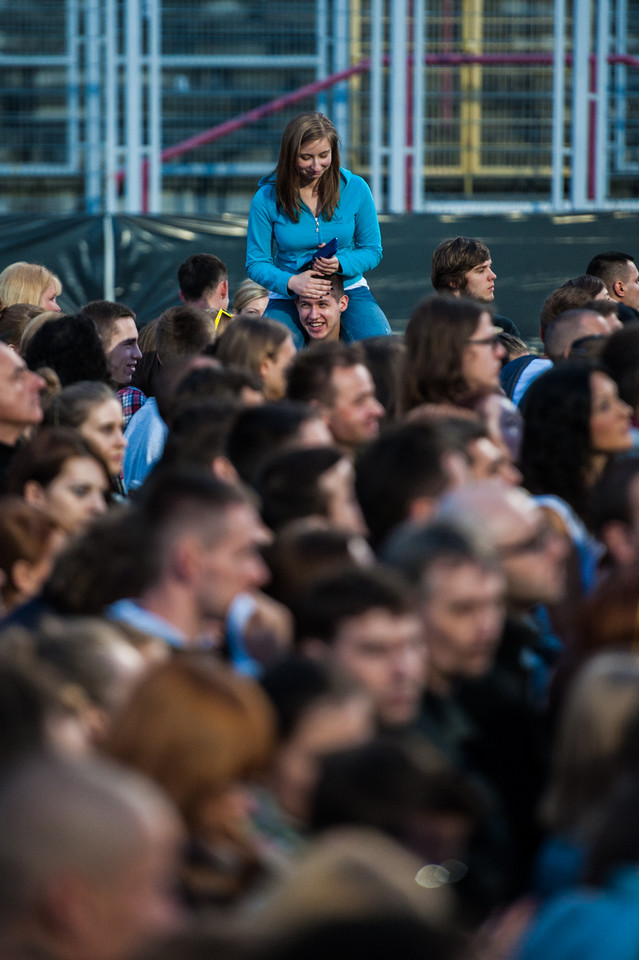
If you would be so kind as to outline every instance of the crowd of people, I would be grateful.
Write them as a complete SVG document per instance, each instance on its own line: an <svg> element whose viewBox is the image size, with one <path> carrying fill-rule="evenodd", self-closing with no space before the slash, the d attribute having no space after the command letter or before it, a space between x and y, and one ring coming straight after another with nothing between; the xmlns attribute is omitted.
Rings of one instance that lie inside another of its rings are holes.
<svg viewBox="0 0 639 960"><path fill-rule="evenodd" d="M0 954L5 960L307 960L316 956L461 960L636 956L638 944L639 839L634 814L639 788L639 455L639 272L630 253L602 252L546 297L540 317L543 357L520 338L518 321L494 313L496 272L485 243L461 236L442 241L432 254L431 279L402 336L392 334L363 277L382 257L377 220L366 183L339 168L336 133L327 118L311 113L288 124L277 171L259 187L248 224L247 279L234 289L222 259L211 253L193 254L177 270L176 305L140 328L127 304L97 300L68 315L57 304L62 282L43 266L13 262L0 275ZM338 242L330 258L320 254L334 235Z"/></svg>

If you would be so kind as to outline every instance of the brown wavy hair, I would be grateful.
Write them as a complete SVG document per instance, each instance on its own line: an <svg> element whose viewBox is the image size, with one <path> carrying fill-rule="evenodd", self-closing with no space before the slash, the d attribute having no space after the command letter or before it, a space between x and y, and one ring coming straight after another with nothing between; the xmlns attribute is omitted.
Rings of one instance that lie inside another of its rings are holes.
<svg viewBox="0 0 639 960"><path fill-rule="evenodd" d="M318 112L311 112L298 115L289 122L282 136L278 161L276 169L276 195L278 208L284 211L294 222L298 222L301 210L300 181L297 162L303 144L310 143L326 138L329 142L332 154L331 165L322 176L318 184L318 196L322 219L327 221L331 219L340 198L340 159L338 134L332 122L324 115Z"/></svg>
<svg viewBox="0 0 639 960"><path fill-rule="evenodd" d="M486 312L486 305L462 298L433 296L422 301L413 312L405 331L406 354L404 384L404 411L409 410L423 403L460 403L469 395L468 386L462 374L463 353L468 340L476 331L482 313Z"/></svg>

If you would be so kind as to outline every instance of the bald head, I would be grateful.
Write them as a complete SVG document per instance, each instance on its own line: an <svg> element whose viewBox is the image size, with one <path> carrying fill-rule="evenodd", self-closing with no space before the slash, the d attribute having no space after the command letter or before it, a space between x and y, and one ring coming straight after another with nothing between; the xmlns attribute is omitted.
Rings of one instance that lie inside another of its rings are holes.
<svg viewBox="0 0 639 960"><path fill-rule="evenodd" d="M507 602L511 610L523 611L538 603L554 603L562 598L565 587L565 564L567 545L564 539L556 534L539 504L523 489L492 480L465 484L449 493L442 501L437 515L443 519L451 520L481 531L500 558L507 585Z"/></svg>
<svg viewBox="0 0 639 960"><path fill-rule="evenodd" d="M592 336L607 336L610 332L609 325L602 314L592 309L573 309L560 314L555 320L550 323L546 331L545 345L547 355L555 363L568 357L572 344L583 337Z"/></svg>
<svg viewBox="0 0 639 960"><path fill-rule="evenodd" d="M498 548L507 540L512 528L522 520L538 512L539 508L531 496L520 487L512 487L493 481L467 482L448 494L442 499L438 514L440 518L454 522L456 518L465 525L482 531L493 547Z"/></svg>
<svg viewBox="0 0 639 960"><path fill-rule="evenodd" d="M50 931L41 918L45 915L67 923L69 957L89 930L102 937L103 945L99 948L85 940L82 944L88 955L105 960L128 960L131 951L150 935L151 918L139 911L135 917L128 916L128 905L117 904L118 892L126 888L129 873L139 870L138 884L156 888L172 880L172 866L180 835L177 818L167 800L147 781L107 761L87 760L73 762L51 757L39 757L29 760L4 781L0 796L0 939L10 938L14 924L31 943L47 944L53 957L57 952L59 932ZM90 915L88 889L99 891L103 912L100 921ZM151 921L161 929L160 909ZM107 936L99 927L102 922L112 932ZM86 892L76 899L79 889Z"/></svg>

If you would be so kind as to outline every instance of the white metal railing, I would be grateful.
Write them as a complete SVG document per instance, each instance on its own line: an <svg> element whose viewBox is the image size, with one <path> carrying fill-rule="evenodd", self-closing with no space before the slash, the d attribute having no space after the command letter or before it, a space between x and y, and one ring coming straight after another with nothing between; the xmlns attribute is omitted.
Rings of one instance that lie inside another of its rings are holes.
<svg viewBox="0 0 639 960"><path fill-rule="evenodd" d="M639 19L628 0L541 0L522 5L522 16L503 16L503 0L297 0L270 0L269 15L295 16L301 8L312 14L305 23L307 49L274 48L256 31L253 53L220 42L220 18L202 19L207 34L196 50L181 49L175 38L167 38L167 7L178 0L61 0L37 0L64 10L63 52L57 54L25 45L25 53L0 54L0 77L26 70L43 79L53 70L66 99L54 104L45 80L38 80L32 99L42 91L42 106L32 108L64 131L64 140L46 157L46 135L29 155L28 116L19 117L23 140L11 154L12 113L5 116L5 162L0 154L0 178L39 182L46 176L72 178L80 206L88 212L161 212L168 197L177 213L181 190L206 212L209 189L228 183L248 198L258 175L273 166L281 127L295 110L314 106L330 114L342 136L344 161L368 178L379 210L395 213L466 209L639 209L635 174L639 172L639 39L628 26ZM207 103L222 102L226 84L235 114L218 105L215 121L205 113ZM207 10L203 0L188 0L192 14ZM247 15L254 9L251 0L243 0Z"/></svg>

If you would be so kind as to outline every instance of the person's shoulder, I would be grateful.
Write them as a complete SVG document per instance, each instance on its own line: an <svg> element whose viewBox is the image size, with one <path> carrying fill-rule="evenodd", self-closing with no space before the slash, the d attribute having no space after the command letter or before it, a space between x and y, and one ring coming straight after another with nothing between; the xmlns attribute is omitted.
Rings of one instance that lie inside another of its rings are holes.
<svg viewBox="0 0 639 960"><path fill-rule="evenodd" d="M342 189L349 186L351 189L360 188L369 189L365 179L344 167L340 167L340 176L342 184Z"/></svg>
<svg viewBox="0 0 639 960"><path fill-rule="evenodd" d="M261 178L258 182L258 187L253 197L252 204L271 206L275 201L276 196L275 183L275 174L270 174Z"/></svg>
<svg viewBox="0 0 639 960"><path fill-rule="evenodd" d="M269 197L275 194L276 179L274 171L269 174L260 178L258 182L258 187L255 197Z"/></svg>

